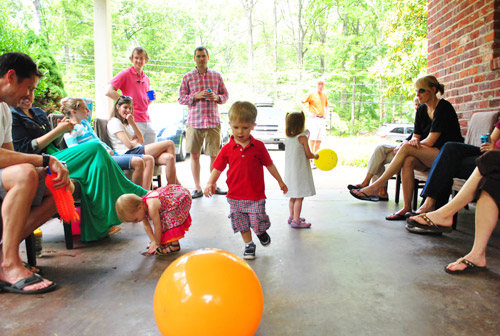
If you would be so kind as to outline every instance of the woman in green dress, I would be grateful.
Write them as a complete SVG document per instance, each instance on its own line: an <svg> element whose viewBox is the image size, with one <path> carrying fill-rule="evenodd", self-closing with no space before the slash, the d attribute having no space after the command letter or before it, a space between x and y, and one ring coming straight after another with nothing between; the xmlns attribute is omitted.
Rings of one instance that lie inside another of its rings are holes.
<svg viewBox="0 0 500 336"><path fill-rule="evenodd" d="M121 194L132 193L142 196L146 194L146 190L128 180L122 171L102 145L96 142L87 143L62 150L59 150L53 143L60 140L63 134L72 130L74 125L69 119L63 118L53 130L44 111L39 108L32 107L32 97L27 96L22 98L17 108L11 108L13 122L12 133L14 147L16 151L28 153L46 153L54 156L59 160L66 162L71 178L77 180L82 190L81 201L81 241L92 241L100 239L119 230L118 226L121 222L116 214L115 205L116 200Z"/></svg>

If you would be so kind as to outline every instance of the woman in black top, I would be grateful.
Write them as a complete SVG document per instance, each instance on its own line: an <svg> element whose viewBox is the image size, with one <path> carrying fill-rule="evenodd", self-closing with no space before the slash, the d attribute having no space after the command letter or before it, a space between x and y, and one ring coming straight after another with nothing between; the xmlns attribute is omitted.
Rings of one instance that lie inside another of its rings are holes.
<svg viewBox="0 0 500 336"><path fill-rule="evenodd" d="M380 188L385 185L390 178L401 170L402 183L403 187L404 207L395 213L386 217L387 220L405 220L404 214L410 211L414 184L414 170L425 171L431 167L441 147L448 141L463 142L457 115L453 107L448 101L437 97L437 93L444 94L444 86L433 76L425 76L416 80L415 87L417 96L421 104L416 113L413 138L402 146L382 176L370 185L364 188L349 191L353 197L363 200L374 201L378 200L377 196Z"/></svg>

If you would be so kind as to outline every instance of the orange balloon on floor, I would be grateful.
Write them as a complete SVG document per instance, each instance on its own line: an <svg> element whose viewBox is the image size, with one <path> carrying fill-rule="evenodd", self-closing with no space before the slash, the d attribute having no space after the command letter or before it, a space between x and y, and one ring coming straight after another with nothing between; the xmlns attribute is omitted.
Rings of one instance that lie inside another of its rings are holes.
<svg viewBox="0 0 500 336"><path fill-rule="evenodd" d="M201 249L189 253L176 259L164 272L158 282L154 296L154 311L156 322L162 334L175 336L214 335L220 336L227 335L235 336L244 335L254 335L259 325L263 310L263 295L260 283L255 273L247 263L235 255L225 251L216 249Z"/></svg>

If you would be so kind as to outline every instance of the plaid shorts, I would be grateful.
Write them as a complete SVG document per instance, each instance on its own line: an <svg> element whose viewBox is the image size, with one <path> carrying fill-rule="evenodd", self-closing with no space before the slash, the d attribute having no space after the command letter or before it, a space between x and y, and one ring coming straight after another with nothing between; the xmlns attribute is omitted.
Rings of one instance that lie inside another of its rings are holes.
<svg viewBox="0 0 500 336"><path fill-rule="evenodd" d="M271 224L268 216L265 211L265 206L266 200L262 199L257 201L249 200L238 200L227 198L230 208L230 213L228 217L231 221L232 226L234 233L241 232L245 232L250 230L251 227L257 236L268 230Z"/></svg>

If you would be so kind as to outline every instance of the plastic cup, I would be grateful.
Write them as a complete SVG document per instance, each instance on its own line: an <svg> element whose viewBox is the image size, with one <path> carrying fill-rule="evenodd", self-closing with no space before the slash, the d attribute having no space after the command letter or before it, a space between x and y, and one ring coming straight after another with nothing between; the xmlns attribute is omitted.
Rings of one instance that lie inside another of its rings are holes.
<svg viewBox="0 0 500 336"><path fill-rule="evenodd" d="M153 90L149 90L148 92L147 90L148 97L150 101L151 101L155 100L154 93L156 92Z"/></svg>

